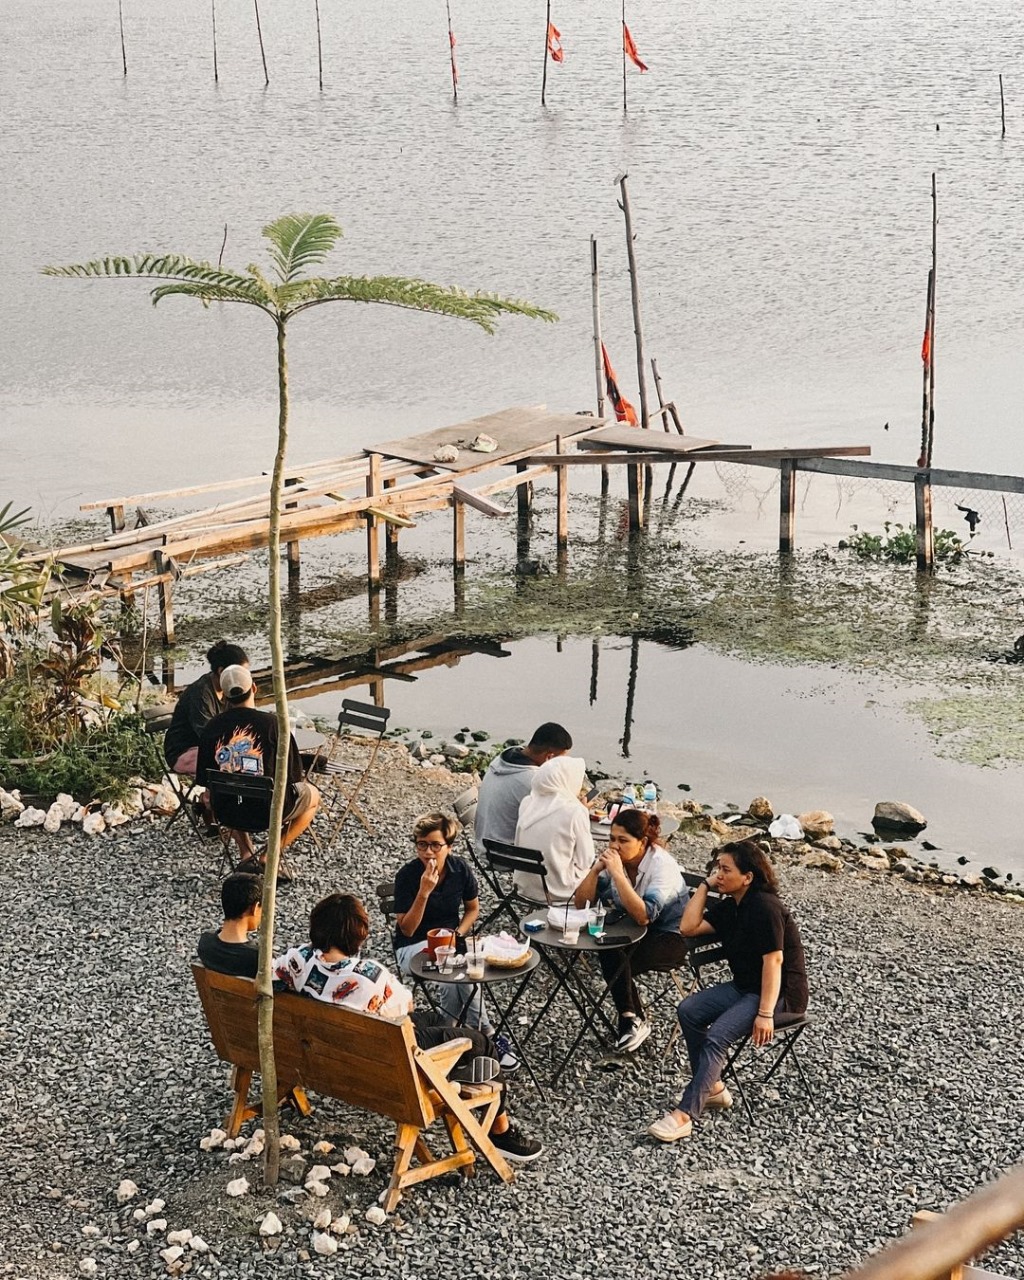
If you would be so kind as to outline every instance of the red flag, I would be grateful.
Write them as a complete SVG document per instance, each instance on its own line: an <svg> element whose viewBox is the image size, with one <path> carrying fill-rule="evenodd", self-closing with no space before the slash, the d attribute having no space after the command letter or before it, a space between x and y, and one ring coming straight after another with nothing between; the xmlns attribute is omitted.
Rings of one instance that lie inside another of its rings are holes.
<svg viewBox="0 0 1024 1280"><path fill-rule="evenodd" d="M930 327L926 326L922 343L921 354L922 360L925 366L929 366L931 361L931 334Z"/></svg>
<svg viewBox="0 0 1024 1280"><path fill-rule="evenodd" d="M615 374L603 342L601 348L606 384L607 394L614 408L617 421L623 421L633 426L639 425L635 409L622 395L618 387Z"/></svg>
<svg viewBox="0 0 1024 1280"><path fill-rule="evenodd" d="M455 55L456 39L453 32L449 28L449 35L451 54L450 52L453 85L457 86L458 82L458 73Z"/></svg>
<svg viewBox="0 0 1024 1280"><path fill-rule="evenodd" d="M647 72L649 67L641 60L632 37L624 21L623 23L623 39L624 49L627 56L642 73Z"/></svg>
<svg viewBox="0 0 1024 1280"><path fill-rule="evenodd" d="M547 33L547 50L553 62L560 63L564 61L564 53L561 43L560 33L553 23L549 22Z"/></svg>

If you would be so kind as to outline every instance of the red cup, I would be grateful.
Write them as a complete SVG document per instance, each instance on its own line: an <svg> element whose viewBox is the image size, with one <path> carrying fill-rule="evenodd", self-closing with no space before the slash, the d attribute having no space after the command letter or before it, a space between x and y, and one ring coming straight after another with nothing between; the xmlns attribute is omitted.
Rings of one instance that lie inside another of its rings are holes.
<svg viewBox="0 0 1024 1280"><path fill-rule="evenodd" d="M455 931L451 929L430 929L427 934L426 945L427 952L431 960L436 962L436 951L439 946L455 946Z"/></svg>

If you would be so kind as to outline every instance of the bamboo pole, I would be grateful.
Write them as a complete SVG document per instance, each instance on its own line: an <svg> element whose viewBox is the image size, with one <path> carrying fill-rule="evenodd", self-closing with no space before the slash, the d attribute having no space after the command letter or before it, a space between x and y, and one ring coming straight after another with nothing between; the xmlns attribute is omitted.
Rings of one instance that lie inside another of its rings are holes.
<svg viewBox="0 0 1024 1280"><path fill-rule="evenodd" d="M551 0L547 0L546 7L546 19L544 37L544 59L542 79L541 102L542 107L546 105L546 86L549 54L548 49L548 37L551 20Z"/></svg>
<svg viewBox="0 0 1024 1280"><path fill-rule="evenodd" d="M621 13L621 21L622 67L622 77L623 109L624 113L628 110L627 93L627 63L625 41L626 20L625 13L625 0L622 0Z"/></svg>
<svg viewBox="0 0 1024 1280"><path fill-rule="evenodd" d="M637 366L642 429L649 429L649 418L642 322L633 229L627 184L628 174L624 173L616 180L621 192L620 207L624 213L634 326L637 354ZM631 466L627 468L628 487L629 523L632 532L643 528L643 513L641 505L641 476L639 467Z"/></svg>
<svg viewBox="0 0 1024 1280"><path fill-rule="evenodd" d="M446 0L446 11L448 30L450 65L454 102L458 103L458 89L457 72L455 56L455 43L452 26L450 4L450 0Z"/></svg>
<svg viewBox="0 0 1024 1280"><path fill-rule="evenodd" d="M937 273L937 209L936 176L933 171L931 181L932 215L931 264L929 310L929 351L928 374L928 434L925 466L930 468L932 464L933 454L935 410L935 332Z"/></svg>
<svg viewBox="0 0 1024 1280"><path fill-rule="evenodd" d="M1002 495L1002 505L1004 517L1004 524L1008 545L1008 549L1012 551L1012 544L1008 519L1007 505L1005 495Z"/></svg>
<svg viewBox="0 0 1024 1280"><path fill-rule="evenodd" d="M260 49L263 68L265 76L265 87L269 86L269 76L267 66L258 5L258 0L254 0L254 9Z"/></svg>
<svg viewBox="0 0 1024 1280"><path fill-rule="evenodd" d="M1005 111L1005 105L1003 77L1001 72L999 76L1000 102L1001 108L1001 137L1005 138L1006 134Z"/></svg>
<svg viewBox="0 0 1024 1280"><path fill-rule="evenodd" d="M372 594L377 592L380 583L379 525L376 517L366 512L368 572L368 586ZM380 472L381 454L369 454L365 489L367 498L373 498L381 494L381 481Z"/></svg>
<svg viewBox="0 0 1024 1280"><path fill-rule="evenodd" d="M668 418L670 416L678 434L686 435L674 402L667 405L664 399L661 379L656 359L652 357L651 362L651 367L659 402L659 408L668 412L661 415L665 432L669 431Z"/></svg>
<svg viewBox="0 0 1024 1280"><path fill-rule="evenodd" d="M556 542L558 550L563 551L568 547L568 467L558 467L556 479L557 491ZM556 439L556 452L560 454L564 452L563 438L560 434Z"/></svg>
<svg viewBox="0 0 1024 1280"><path fill-rule="evenodd" d="M219 77L217 43L216 6L216 0L211 0L212 35L213 57L213 65L215 84L219 83ZM222 245L221 257L223 254L223 247ZM226 225L225 227L225 239L226 237Z"/></svg>
<svg viewBox="0 0 1024 1280"><path fill-rule="evenodd" d="M596 387L597 397L597 416L602 419L605 415L605 384L602 353L600 290L597 241L595 236L591 235L591 262L593 330ZM606 492L609 485L609 473L607 467L603 467L601 478L602 492Z"/></svg>
<svg viewBox="0 0 1024 1280"><path fill-rule="evenodd" d="M124 29L122 0L118 0L118 12L119 20L120 42L122 55L123 73L124 77L128 75L127 67Z"/></svg>
<svg viewBox="0 0 1024 1280"><path fill-rule="evenodd" d="M315 0L315 10L317 39L318 61L319 90L323 91L323 73L322 50L320 11L319 0Z"/></svg>

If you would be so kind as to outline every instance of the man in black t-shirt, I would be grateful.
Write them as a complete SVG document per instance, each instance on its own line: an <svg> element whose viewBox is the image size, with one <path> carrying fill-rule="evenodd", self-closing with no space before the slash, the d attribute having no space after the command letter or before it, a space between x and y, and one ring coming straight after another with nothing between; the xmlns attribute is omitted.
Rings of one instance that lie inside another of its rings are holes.
<svg viewBox="0 0 1024 1280"><path fill-rule="evenodd" d="M223 880L221 894L224 922L219 932L203 932L198 943L198 955L204 966L214 971L241 977L256 978L258 963L258 948L248 940L248 935L258 928L261 916L262 877L249 873L234 873Z"/></svg>
<svg viewBox="0 0 1024 1280"><path fill-rule="evenodd" d="M255 685L248 667L230 666L222 672L220 685L228 708L208 723L200 737L196 776L198 784L205 784L208 773L215 770L274 778L278 740L278 727L275 715L255 709ZM306 780L295 739L290 736L287 773L289 788L285 809L281 848L286 849L306 830L314 818L320 799L320 792ZM251 857L253 850L251 837L247 831L232 829L232 834L243 857ZM259 829L256 821L260 815L247 813L243 804L238 813L255 829Z"/></svg>

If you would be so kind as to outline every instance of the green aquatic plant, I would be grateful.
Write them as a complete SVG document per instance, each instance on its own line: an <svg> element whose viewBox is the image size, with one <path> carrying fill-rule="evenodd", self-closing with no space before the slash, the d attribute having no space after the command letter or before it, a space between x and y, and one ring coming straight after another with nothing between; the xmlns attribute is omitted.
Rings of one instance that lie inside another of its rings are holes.
<svg viewBox="0 0 1024 1280"><path fill-rule="evenodd" d="M900 564L909 564L917 558L916 530L887 520L884 525L884 534L875 534L860 530L855 526L850 537L839 542L839 549L848 550L862 560L885 561ZM934 558L936 562L957 563L965 553L966 547L959 535L954 531L946 529L934 530Z"/></svg>

